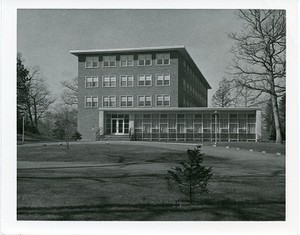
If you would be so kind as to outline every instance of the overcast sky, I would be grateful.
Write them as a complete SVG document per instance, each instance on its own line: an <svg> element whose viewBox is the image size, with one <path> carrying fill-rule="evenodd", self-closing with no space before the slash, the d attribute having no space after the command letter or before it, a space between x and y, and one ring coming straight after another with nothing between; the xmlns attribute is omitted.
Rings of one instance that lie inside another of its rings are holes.
<svg viewBox="0 0 300 235"><path fill-rule="evenodd" d="M239 32L241 24L233 10L18 10L17 38L18 42L17 49L25 60L25 65L31 67L39 65L53 95L59 96L62 90L60 82L64 80L69 80L77 75L77 58L68 52L74 49L101 49L161 46L184 45L212 88L209 92L209 104L212 95L218 87L218 83L225 74L226 69L232 58L229 52L233 42L226 36L230 32Z"/></svg>

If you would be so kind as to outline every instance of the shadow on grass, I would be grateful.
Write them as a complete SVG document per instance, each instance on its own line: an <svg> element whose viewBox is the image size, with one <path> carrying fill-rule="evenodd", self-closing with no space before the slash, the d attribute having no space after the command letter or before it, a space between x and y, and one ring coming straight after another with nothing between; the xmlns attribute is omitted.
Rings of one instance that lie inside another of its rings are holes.
<svg viewBox="0 0 300 235"><path fill-rule="evenodd" d="M70 166L60 166L38 167L34 167L18 168L18 171L24 171L41 170L39 171L46 170L51 170L70 169L76 169L95 168L101 168L114 167L118 167L122 168L128 166L134 165L149 164L154 162L144 161L125 162L124 163L124 158L120 157L119 162L117 163L100 164L92 165L88 165Z"/></svg>
<svg viewBox="0 0 300 235"><path fill-rule="evenodd" d="M112 220L120 220L124 221L135 220L143 221L150 220L157 220L156 218L162 215L168 215L184 213L188 213L183 221L196 220L187 215L198 214L198 218L200 214L210 214L212 219L208 220L227 220L226 215L231 215L231 220L250 221L254 221L285 220L284 209L285 201L254 201L252 200L238 201L227 199L216 201L212 199L206 199L198 202L197 204L191 205L185 202L181 204L175 203L168 203L154 204L150 203L146 204L112 204L110 203L94 205L69 206L53 207L19 207L17 210L18 216L18 220L101 220L105 221ZM265 213L260 209L272 208L274 207L282 209L279 213L277 208L277 214L270 213ZM253 211L249 214L249 209ZM172 219L163 219L167 221Z"/></svg>
<svg viewBox="0 0 300 235"><path fill-rule="evenodd" d="M105 181L104 179L116 179L131 178L146 177L150 177L165 178L166 174L139 174L133 175L135 174L130 175L127 173L125 173L125 174L113 176L106 176L92 177L88 176L84 177L80 176L56 176L58 177L52 176L51 177L45 176L18 176L17 179L36 179L40 180L44 179L49 180L70 180L75 179L94 180L106 182Z"/></svg>

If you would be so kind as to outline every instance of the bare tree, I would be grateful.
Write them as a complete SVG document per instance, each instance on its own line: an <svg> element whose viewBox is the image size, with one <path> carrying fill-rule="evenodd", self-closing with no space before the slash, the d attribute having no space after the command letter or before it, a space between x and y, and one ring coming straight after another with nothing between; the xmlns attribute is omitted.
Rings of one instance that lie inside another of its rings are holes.
<svg viewBox="0 0 300 235"><path fill-rule="evenodd" d="M231 81L232 91L234 105L235 107L240 106L245 107L258 106L264 103L265 103L265 96L260 92L256 90L250 89L247 87L242 85L239 80L234 79Z"/></svg>
<svg viewBox="0 0 300 235"><path fill-rule="evenodd" d="M26 116L29 122L30 127L28 130L39 133L38 126L38 121L42 118L43 114L47 111L49 107L55 100L51 95L43 78L42 73L39 67L35 67L31 69L26 68L23 64L23 60L21 59L20 54L18 54L17 63L17 102L18 115Z"/></svg>
<svg viewBox="0 0 300 235"><path fill-rule="evenodd" d="M37 76L32 79L30 94L31 112L33 116L34 124L34 125L38 131L38 122L40 119L48 109L51 104L56 100L50 96L50 92L47 88L46 84L43 78Z"/></svg>
<svg viewBox="0 0 300 235"><path fill-rule="evenodd" d="M233 105L234 99L231 93L232 88L231 83L231 81L225 78L223 78L219 83L219 87L215 93L212 97L212 106L217 107L229 107Z"/></svg>
<svg viewBox="0 0 300 235"><path fill-rule="evenodd" d="M259 99L261 95L258 91L250 89L246 87L241 85L236 79L232 79L224 78L219 82L219 87L214 95L213 94L212 101L212 106L217 107L240 107L242 106L247 107L256 106L260 104L262 102L266 102Z"/></svg>
<svg viewBox="0 0 300 235"><path fill-rule="evenodd" d="M76 77L69 81L65 81L61 82L62 85L64 89L63 88L62 96L61 96L64 103L71 106L74 106L75 109L77 106L78 100L77 95L78 97L78 77Z"/></svg>
<svg viewBox="0 0 300 235"><path fill-rule="evenodd" d="M268 94L272 102L272 110L274 118L276 133L276 142L280 142L282 141L280 121L278 107L278 98L282 96L285 92L286 62L285 56L286 50L286 20L285 11L281 10L239 10L238 17L244 22L244 28L240 34L232 33L228 36L235 41L235 46L231 49L234 56L230 74L234 76L241 86L258 92L258 95L264 94Z"/></svg>

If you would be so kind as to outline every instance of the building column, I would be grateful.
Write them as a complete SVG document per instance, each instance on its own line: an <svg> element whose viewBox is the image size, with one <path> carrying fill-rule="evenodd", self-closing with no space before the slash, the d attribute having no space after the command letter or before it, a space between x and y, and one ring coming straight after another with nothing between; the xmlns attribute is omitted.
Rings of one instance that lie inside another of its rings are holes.
<svg viewBox="0 0 300 235"><path fill-rule="evenodd" d="M261 140L262 125L261 124L262 122L261 121L262 111L260 110L256 110L256 143L259 140Z"/></svg>
<svg viewBox="0 0 300 235"><path fill-rule="evenodd" d="M99 111L99 124L100 136L103 136L105 132L105 122L104 115L104 111Z"/></svg>
<svg viewBox="0 0 300 235"><path fill-rule="evenodd" d="M131 135L134 134L134 114L129 114L129 132Z"/></svg>

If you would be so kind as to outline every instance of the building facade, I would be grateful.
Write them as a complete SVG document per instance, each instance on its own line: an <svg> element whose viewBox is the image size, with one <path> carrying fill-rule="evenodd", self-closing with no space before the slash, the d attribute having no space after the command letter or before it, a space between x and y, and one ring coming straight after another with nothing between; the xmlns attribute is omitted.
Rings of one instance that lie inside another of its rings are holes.
<svg viewBox="0 0 300 235"><path fill-rule="evenodd" d="M138 140L165 141L212 141L216 140L223 141L257 141L260 137L261 128L260 121L260 110L256 108L207 108L208 100L208 90L210 86L186 50L183 46L169 47L143 48L110 50L71 50L72 55L78 56L78 129L84 140L93 140L98 139L105 135L128 135L131 139Z"/></svg>

